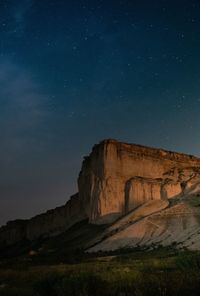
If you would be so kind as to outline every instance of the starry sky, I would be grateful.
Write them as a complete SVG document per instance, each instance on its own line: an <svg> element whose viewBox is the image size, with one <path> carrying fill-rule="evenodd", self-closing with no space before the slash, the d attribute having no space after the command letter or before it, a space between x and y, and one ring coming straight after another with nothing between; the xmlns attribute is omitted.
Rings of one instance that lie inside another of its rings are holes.
<svg viewBox="0 0 200 296"><path fill-rule="evenodd" d="M88 154L94 144L105 138L115 138L119 140L184 152L200 156L200 38L200 0L161 0L157 1L105 0L0 0L0 184L0 224L14 218L27 218L51 208L65 203L69 196L77 191L76 181L83 157Z"/></svg>

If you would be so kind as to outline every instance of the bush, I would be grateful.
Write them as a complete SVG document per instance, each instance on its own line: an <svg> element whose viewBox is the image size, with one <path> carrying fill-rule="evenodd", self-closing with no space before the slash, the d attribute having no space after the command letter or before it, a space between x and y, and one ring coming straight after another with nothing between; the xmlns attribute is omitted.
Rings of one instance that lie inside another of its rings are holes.
<svg viewBox="0 0 200 296"><path fill-rule="evenodd" d="M177 257L175 262L177 267L180 269L184 270L185 269L200 269L200 253L191 253L181 252Z"/></svg>
<svg viewBox="0 0 200 296"><path fill-rule="evenodd" d="M58 273L52 273L45 276L41 279L36 282L34 286L34 292L35 292L37 296L55 296L59 295L58 292L59 289L62 284L63 277L64 276Z"/></svg>

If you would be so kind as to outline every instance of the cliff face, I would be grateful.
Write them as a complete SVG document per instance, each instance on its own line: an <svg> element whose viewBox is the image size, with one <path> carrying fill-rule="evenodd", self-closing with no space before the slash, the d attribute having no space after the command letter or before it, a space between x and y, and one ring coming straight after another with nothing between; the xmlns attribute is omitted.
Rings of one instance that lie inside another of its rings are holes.
<svg viewBox="0 0 200 296"><path fill-rule="evenodd" d="M105 140L94 147L90 155L84 159L78 181L79 193L73 196L65 205L49 211L45 213L24 221L19 220L11 222L0 228L0 245L13 244L25 239L30 240L52 236L59 234L65 231L74 224L85 219L89 219L89 222L95 224L108 224L143 205L151 201L166 201L184 195L193 190L200 180L200 159L193 156L156 149L137 145L122 143L112 140Z"/></svg>
<svg viewBox="0 0 200 296"><path fill-rule="evenodd" d="M72 196L70 200L63 206L57 208L46 212L46 213L34 217L28 221L26 229L26 235L27 239L32 240L36 239L39 237L43 237L54 236L63 232L76 223L88 217L84 215L83 209L82 211L80 200L78 194Z"/></svg>
<svg viewBox="0 0 200 296"><path fill-rule="evenodd" d="M0 228L0 245L9 245L17 243L23 240L29 240L31 241L39 238L43 238L57 235L65 231L70 227L76 223L87 218L84 214L80 201L78 194L72 196L70 200L63 206L50 210L43 214L34 217L28 220L20 220L8 222L7 225Z"/></svg>
<svg viewBox="0 0 200 296"><path fill-rule="evenodd" d="M156 199L161 199L174 196L181 192L181 185L177 178L177 170L189 167L196 167L200 166L200 159L184 154L171 152L160 149L149 148L138 145L120 143L114 140L105 140L98 145L94 146L92 153L84 160L78 181L80 199L84 206L87 217L88 215L90 223L109 223L136 207L149 200Z"/></svg>

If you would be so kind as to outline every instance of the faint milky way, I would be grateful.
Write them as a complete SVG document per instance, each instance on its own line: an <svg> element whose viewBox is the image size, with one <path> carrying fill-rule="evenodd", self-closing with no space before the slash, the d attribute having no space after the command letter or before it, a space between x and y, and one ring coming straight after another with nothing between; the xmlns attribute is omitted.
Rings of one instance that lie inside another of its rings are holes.
<svg viewBox="0 0 200 296"><path fill-rule="evenodd" d="M0 129L1 135L0 158L1 169L0 188L0 224L11 218L30 216L63 203L77 190L76 181L83 155L89 152L92 145L104 138L111 138L195 154L200 156L200 142L199 137L200 119L199 115L200 103L200 4L198 0L186 1L136 1L76 0L72 1L56 0L0 0Z"/></svg>

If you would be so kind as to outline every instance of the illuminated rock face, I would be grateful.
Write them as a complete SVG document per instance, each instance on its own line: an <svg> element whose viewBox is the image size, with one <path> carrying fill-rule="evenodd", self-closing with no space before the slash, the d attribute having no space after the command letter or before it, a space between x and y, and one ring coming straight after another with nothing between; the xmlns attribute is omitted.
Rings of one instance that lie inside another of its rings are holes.
<svg viewBox="0 0 200 296"><path fill-rule="evenodd" d="M200 166L200 159L188 155L166 151L159 149L149 148L137 145L121 143L114 140L105 140L98 145L94 146L92 153L84 160L78 181L80 198L86 213L91 223L108 223L112 222L132 209L144 203L149 200L171 198L182 192L182 186L179 171L185 168L191 167L190 171L191 175L194 167Z"/></svg>
<svg viewBox="0 0 200 296"><path fill-rule="evenodd" d="M127 213L141 205L150 200L158 200L162 199L162 191L161 193L162 184L160 180L148 179L146 178L136 177L125 183L126 184L125 189L125 212Z"/></svg>
<svg viewBox="0 0 200 296"><path fill-rule="evenodd" d="M0 245L13 244L25 239L32 240L56 235L65 231L70 227L81 220L88 219L90 223L99 224L107 224L112 223L117 219L127 214L141 206L144 206L150 202L158 201L162 206L167 204L177 198L189 194L200 194L200 159L188 155L135 145L131 144L121 143L114 140L105 140L94 147L90 155L84 160L78 180L79 193L71 197L65 205L36 216L28 220L9 222L7 225L0 228Z"/></svg>
<svg viewBox="0 0 200 296"><path fill-rule="evenodd" d="M119 219L104 231L101 235L91 242L91 244L87 250L89 252L108 251L126 248L141 248L145 250L163 246L163 247L172 246L178 249L182 249L186 248L192 250L200 250L200 190L199 193L194 195L192 192L188 192L188 194L175 198L172 203L168 200L156 200L147 202L120 219Z"/></svg>
<svg viewBox="0 0 200 296"><path fill-rule="evenodd" d="M137 177L135 177L126 183L125 192L125 213L126 213L151 200L164 200L172 198L177 197L183 193L183 190L181 182L175 182L171 180L165 179L152 179Z"/></svg>

